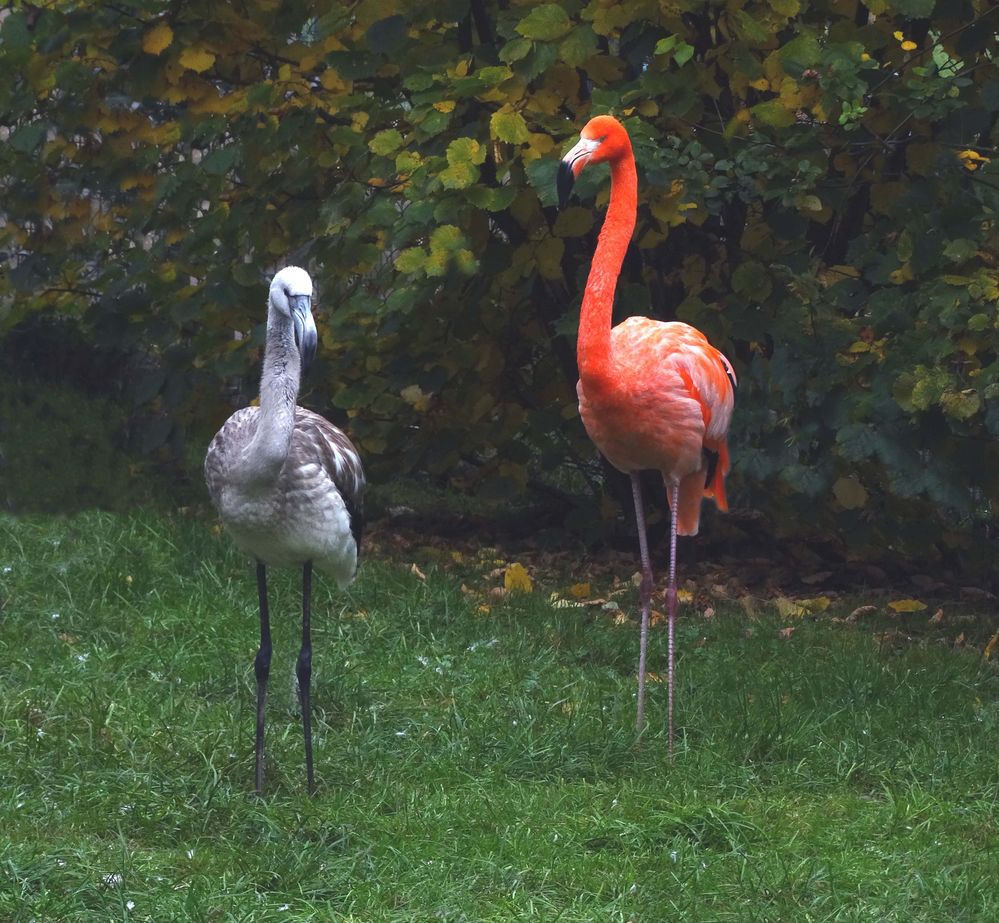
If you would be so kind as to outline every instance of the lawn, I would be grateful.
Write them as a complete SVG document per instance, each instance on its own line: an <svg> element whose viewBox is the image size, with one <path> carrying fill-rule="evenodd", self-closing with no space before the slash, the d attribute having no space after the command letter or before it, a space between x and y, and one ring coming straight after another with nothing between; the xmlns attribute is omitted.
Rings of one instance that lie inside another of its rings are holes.
<svg viewBox="0 0 999 923"><path fill-rule="evenodd" d="M317 795L308 799L292 679L299 632L297 575L275 572L270 586L275 652L269 708L266 797L251 794L257 597L251 569L204 517L143 513L0 519L0 825L0 920L406 921L999 920L999 671L976 650L956 650L931 635L903 644L876 643L871 629L836 621L851 610L841 602L781 639L786 619L720 604L710 620L686 610L678 628L678 757L665 761L665 687L650 685L649 731L637 747L633 732L637 630L597 608L553 607L548 594L566 591L571 575L534 569L535 591L499 599L461 591L481 584L482 561L451 567L369 556L355 584L343 594L317 578L314 611L314 688ZM653 631L653 670L664 661L664 631ZM625 612L635 604L631 590L619 597Z"/></svg>

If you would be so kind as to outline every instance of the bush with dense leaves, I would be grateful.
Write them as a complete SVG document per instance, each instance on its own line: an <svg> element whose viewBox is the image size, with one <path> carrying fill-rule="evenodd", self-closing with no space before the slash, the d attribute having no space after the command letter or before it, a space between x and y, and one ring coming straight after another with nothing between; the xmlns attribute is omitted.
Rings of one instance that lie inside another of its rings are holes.
<svg viewBox="0 0 999 923"><path fill-rule="evenodd" d="M539 473L595 470L574 406L576 314L608 184L601 170L585 175L576 204L557 215L551 189L558 156L590 114L611 110L624 120L635 142L640 178L639 222L622 275L616 319L636 312L695 323L734 360L741 382L732 434L736 502L763 507L783 530L847 528L853 541L915 549L966 546L992 515L999 491L996 237L999 16L989 0L804 0L520 2L363 0L355 3L126 0L121 3L15 4L2 21L0 107L4 221L0 236L9 264L0 293L3 329L46 309L78 317L92 343L147 355L132 385L146 450L205 438L229 410L222 384L242 377L249 396L261 346L266 276L286 260L309 266L319 282L323 347L308 402L347 421L375 476L407 471L453 474L498 496L521 490Z"/></svg>

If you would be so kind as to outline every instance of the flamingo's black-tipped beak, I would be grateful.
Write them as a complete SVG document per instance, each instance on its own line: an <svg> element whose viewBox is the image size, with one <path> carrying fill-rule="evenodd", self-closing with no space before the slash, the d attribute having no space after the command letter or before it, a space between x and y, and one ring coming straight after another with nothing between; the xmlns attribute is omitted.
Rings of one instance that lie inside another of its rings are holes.
<svg viewBox="0 0 999 923"><path fill-rule="evenodd" d="M318 335L311 309L312 297L305 295L289 296L289 301L292 312L295 341L301 357L301 370L303 375L315 357L318 341Z"/></svg>
<svg viewBox="0 0 999 923"><path fill-rule="evenodd" d="M564 209L568 203L575 180L575 176L571 164L564 160L559 165L557 173L557 186L558 206L559 210Z"/></svg>
<svg viewBox="0 0 999 923"><path fill-rule="evenodd" d="M558 208L563 209L567 203L576 178L591 158L603 139L595 139L582 138L565 154L559 166L557 176Z"/></svg>

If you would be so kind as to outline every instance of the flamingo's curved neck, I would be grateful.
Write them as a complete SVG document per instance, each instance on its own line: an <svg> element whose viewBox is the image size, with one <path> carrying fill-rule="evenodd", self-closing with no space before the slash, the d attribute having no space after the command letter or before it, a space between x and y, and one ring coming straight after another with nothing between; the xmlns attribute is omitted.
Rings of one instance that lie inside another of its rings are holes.
<svg viewBox="0 0 999 923"><path fill-rule="evenodd" d="M272 481L277 478L287 456L294 426L295 406L299 388L301 360L293 338L291 322L271 309L269 313L260 394L260 406L256 433L245 454L244 462L249 469L249 479L257 481Z"/></svg>
<svg viewBox="0 0 999 923"><path fill-rule="evenodd" d="M584 386L598 387L609 379L611 371L610 338L615 290L627 248L635 226L637 203L637 177L634 157L629 147L624 156L611 162L611 189L609 206L592 261L582 302L577 345L577 359L580 375Z"/></svg>

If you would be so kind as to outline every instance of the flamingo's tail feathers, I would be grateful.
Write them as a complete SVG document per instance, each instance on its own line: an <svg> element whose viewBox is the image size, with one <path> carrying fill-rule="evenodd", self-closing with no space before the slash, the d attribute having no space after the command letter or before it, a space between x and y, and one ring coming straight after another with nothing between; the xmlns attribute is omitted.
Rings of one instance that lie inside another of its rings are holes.
<svg viewBox="0 0 999 923"><path fill-rule="evenodd" d="M676 510L677 520L677 531L679 535L693 536L698 534L700 513L704 490L704 469L687 475L679 481L679 502Z"/></svg>
<svg viewBox="0 0 999 923"><path fill-rule="evenodd" d="M727 441L723 439L718 442L714 448L705 447L706 470L703 496L713 499L718 509L727 512L729 508L725 488L725 478L730 468L730 462Z"/></svg>

